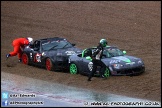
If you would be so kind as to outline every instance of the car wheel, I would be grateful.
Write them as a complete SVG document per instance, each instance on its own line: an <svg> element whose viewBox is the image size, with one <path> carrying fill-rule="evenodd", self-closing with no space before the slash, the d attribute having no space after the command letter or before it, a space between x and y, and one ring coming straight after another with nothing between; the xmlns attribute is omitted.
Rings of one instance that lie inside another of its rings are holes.
<svg viewBox="0 0 162 108"><path fill-rule="evenodd" d="M110 76L110 72L108 68L106 68L104 75L106 78Z"/></svg>
<svg viewBox="0 0 162 108"><path fill-rule="evenodd" d="M53 66L52 62L48 57L46 60L46 68L48 71L52 71L53 70Z"/></svg>
<svg viewBox="0 0 162 108"><path fill-rule="evenodd" d="M77 74L78 73L78 69L76 64L75 63L71 63L70 66L70 73L73 74Z"/></svg>
<svg viewBox="0 0 162 108"><path fill-rule="evenodd" d="M22 63L28 65L29 63L29 59L26 53L23 53L22 56Z"/></svg>

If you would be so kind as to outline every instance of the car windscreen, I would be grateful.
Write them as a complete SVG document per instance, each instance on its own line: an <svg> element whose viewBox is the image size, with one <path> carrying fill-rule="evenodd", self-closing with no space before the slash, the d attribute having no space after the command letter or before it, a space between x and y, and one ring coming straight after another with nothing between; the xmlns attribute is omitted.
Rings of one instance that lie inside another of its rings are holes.
<svg viewBox="0 0 162 108"><path fill-rule="evenodd" d="M60 40L62 41L59 40L57 41L43 41L41 44L43 50L45 51L49 50L58 49L65 48L72 47L72 44L65 40Z"/></svg>
<svg viewBox="0 0 162 108"><path fill-rule="evenodd" d="M103 54L106 55L106 58L114 57L119 56L123 56L124 55L122 51L120 49L113 47L115 48L108 48L104 49Z"/></svg>

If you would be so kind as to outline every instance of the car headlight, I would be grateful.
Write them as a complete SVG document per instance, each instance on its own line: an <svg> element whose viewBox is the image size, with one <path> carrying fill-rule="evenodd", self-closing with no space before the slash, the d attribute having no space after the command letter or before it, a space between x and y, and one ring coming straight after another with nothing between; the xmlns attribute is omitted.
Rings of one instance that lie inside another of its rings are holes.
<svg viewBox="0 0 162 108"><path fill-rule="evenodd" d="M119 69L121 67L123 67L123 65L121 64L113 64L113 67Z"/></svg>
<svg viewBox="0 0 162 108"><path fill-rule="evenodd" d="M140 59L138 62L138 64L142 64L143 63Z"/></svg>

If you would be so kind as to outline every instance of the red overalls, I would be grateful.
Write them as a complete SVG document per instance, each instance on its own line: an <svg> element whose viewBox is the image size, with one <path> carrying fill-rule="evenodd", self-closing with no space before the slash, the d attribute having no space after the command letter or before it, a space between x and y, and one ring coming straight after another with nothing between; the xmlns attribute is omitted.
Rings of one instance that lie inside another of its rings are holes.
<svg viewBox="0 0 162 108"><path fill-rule="evenodd" d="M13 40L12 44L14 48L14 51L12 52L10 52L10 56L16 56L18 53L18 58L21 59L22 53L21 47L23 49L26 47L24 46L29 44L29 40L28 42L27 38L19 38L17 39Z"/></svg>

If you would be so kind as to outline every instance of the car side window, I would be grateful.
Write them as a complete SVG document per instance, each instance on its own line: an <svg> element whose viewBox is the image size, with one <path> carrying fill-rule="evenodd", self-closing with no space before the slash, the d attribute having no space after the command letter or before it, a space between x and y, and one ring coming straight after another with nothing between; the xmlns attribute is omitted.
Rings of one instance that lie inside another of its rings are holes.
<svg viewBox="0 0 162 108"><path fill-rule="evenodd" d="M105 51L104 49L103 54L104 56L105 54L106 58L110 58L111 56L106 49Z"/></svg>
<svg viewBox="0 0 162 108"><path fill-rule="evenodd" d="M40 41L35 41L33 44L33 48L36 52L37 51L40 49Z"/></svg>
<svg viewBox="0 0 162 108"><path fill-rule="evenodd" d="M82 54L79 54L76 56L81 57L82 57Z"/></svg>
<svg viewBox="0 0 162 108"><path fill-rule="evenodd" d="M91 56L92 54L92 50L90 49L86 49L84 52L83 58L84 57Z"/></svg>
<svg viewBox="0 0 162 108"><path fill-rule="evenodd" d="M35 41L34 47L36 48L40 48L40 41Z"/></svg>

